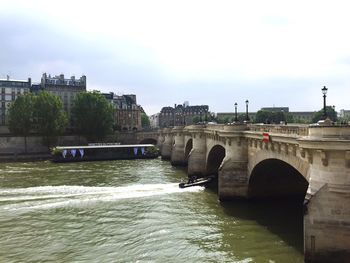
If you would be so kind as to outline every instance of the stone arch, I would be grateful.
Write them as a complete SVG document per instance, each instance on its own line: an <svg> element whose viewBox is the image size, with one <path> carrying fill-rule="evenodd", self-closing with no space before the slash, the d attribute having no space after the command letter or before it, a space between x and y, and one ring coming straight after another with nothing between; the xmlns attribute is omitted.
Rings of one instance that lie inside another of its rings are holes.
<svg viewBox="0 0 350 263"><path fill-rule="evenodd" d="M188 163L188 159L191 151L193 147L193 139L191 138L186 142L184 155L185 163Z"/></svg>
<svg viewBox="0 0 350 263"><path fill-rule="evenodd" d="M150 144L157 145L157 140L153 138L146 138L142 139L139 143L140 144Z"/></svg>
<svg viewBox="0 0 350 263"><path fill-rule="evenodd" d="M279 153L274 151L269 151L261 150L249 156L248 165L248 179L249 179L251 175L253 170L256 166L258 164L263 161L267 159L277 159L284 162L288 164L298 171L307 181L309 181L310 173L310 164L302 159L295 155L288 155Z"/></svg>
<svg viewBox="0 0 350 263"><path fill-rule="evenodd" d="M222 145L218 145L218 144L212 147L208 153L207 159L206 162L206 172L208 175L215 174L217 177L219 169L226 155L226 151L224 147Z"/></svg>
<svg viewBox="0 0 350 263"><path fill-rule="evenodd" d="M250 174L248 188L248 196L251 198L257 198L261 199L266 198L279 198L283 197L304 200L309 183L308 182L303 174L290 164L279 159L273 158L269 158L263 160L256 164Z"/></svg>

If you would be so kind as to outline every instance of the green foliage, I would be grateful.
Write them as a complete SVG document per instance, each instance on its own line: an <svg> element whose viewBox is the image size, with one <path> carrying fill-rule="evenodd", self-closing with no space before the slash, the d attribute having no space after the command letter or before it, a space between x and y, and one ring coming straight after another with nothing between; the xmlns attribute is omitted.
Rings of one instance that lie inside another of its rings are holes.
<svg viewBox="0 0 350 263"><path fill-rule="evenodd" d="M327 117L331 119L332 121L336 122L337 120L337 114L333 107L329 106L326 106ZM315 123L316 123L320 120L324 120L325 119L324 114L324 110L322 109L320 110L314 114L313 119L312 117L312 122Z"/></svg>
<svg viewBox="0 0 350 263"><path fill-rule="evenodd" d="M245 120L246 122L246 114L241 114L243 113L239 114L238 113L237 120L238 118L238 122L243 123ZM234 122L234 117L233 120Z"/></svg>
<svg viewBox="0 0 350 263"><path fill-rule="evenodd" d="M195 124L199 122L200 122L200 117L198 116L194 116L192 119L193 124Z"/></svg>
<svg viewBox="0 0 350 263"><path fill-rule="evenodd" d="M24 136L24 144L25 152L27 152L27 137L30 133L33 127L33 115L34 109L33 102L34 100L31 94L24 94L26 95L19 96L11 105L9 109L8 124L10 132L16 135Z"/></svg>
<svg viewBox="0 0 350 263"><path fill-rule="evenodd" d="M217 121L218 124L226 124L230 122L231 118L227 116L223 118L218 118Z"/></svg>
<svg viewBox="0 0 350 263"><path fill-rule="evenodd" d="M74 103L72 111L75 118L75 125L78 132L80 134L87 137L89 139L96 140L104 138L108 134L112 132L113 122L113 115L114 111L112 106L103 95L98 92L94 91L93 92L81 93L77 94Z"/></svg>
<svg viewBox="0 0 350 263"><path fill-rule="evenodd" d="M28 136L33 127L33 113L34 109L33 102L33 97L31 94L27 94L18 97L11 105L9 109L8 124L10 132L16 135L24 136Z"/></svg>
<svg viewBox="0 0 350 263"><path fill-rule="evenodd" d="M150 127L150 121L148 116L144 113L142 113L141 116L141 124L143 128L147 128Z"/></svg>
<svg viewBox="0 0 350 263"><path fill-rule="evenodd" d="M296 122L293 115L292 114L288 112L289 113L284 113L285 117L285 121L288 123L296 123Z"/></svg>
<svg viewBox="0 0 350 263"><path fill-rule="evenodd" d="M286 121L286 116L284 112L276 112L263 110L259 110L256 115L255 118L255 122L260 123L268 123L266 124L272 123L276 123L278 124L282 121Z"/></svg>
<svg viewBox="0 0 350 263"><path fill-rule="evenodd" d="M53 149L52 147L51 153L52 155L57 156L61 156L62 154L62 149L59 149L55 147Z"/></svg>
<svg viewBox="0 0 350 263"><path fill-rule="evenodd" d="M346 124L350 122L350 117L346 116L347 117L343 117L337 118L337 123L342 124Z"/></svg>
<svg viewBox="0 0 350 263"><path fill-rule="evenodd" d="M150 156L154 157L159 155L159 149L155 146L149 146L151 147L147 147L145 151L146 156Z"/></svg>
<svg viewBox="0 0 350 263"><path fill-rule="evenodd" d="M45 142L49 147L54 140L56 136L60 135L64 130L67 124L67 117L65 112L64 112L62 103L59 97L51 94L45 91L41 91L38 96L34 97L34 117L36 129L38 133L43 136Z"/></svg>

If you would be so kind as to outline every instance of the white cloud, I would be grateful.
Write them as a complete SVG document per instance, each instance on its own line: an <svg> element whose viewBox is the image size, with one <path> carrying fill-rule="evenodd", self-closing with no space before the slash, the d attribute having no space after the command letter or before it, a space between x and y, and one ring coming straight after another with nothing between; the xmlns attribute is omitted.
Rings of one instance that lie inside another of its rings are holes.
<svg viewBox="0 0 350 263"><path fill-rule="evenodd" d="M329 85L335 104L342 108L350 108L344 94L348 92L349 63L344 63L350 56L350 37L347 33L350 20L348 13L350 2L345 1L198 1L58 1L53 3L41 0L33 1L11 1L3 1L0 15L5 15L9 26L14 23L28 23L26 27L15 36L11 45L4 48L18 51L22 48L32 62L32 69L57 73L75 74L86 73L92 87L99 87L104 91L112 90L117 92L123 89L125 93L136 92L142 105L152 113L155 108L188 100L199 103L208 103L214 110L223 111L231 110L231 96L245 100L249 95L252 99L252 107L266 106L266 103L290 106L296 110L308 110L321 108L317 99L323 85ZM315 95L297 99L296 92ZM169 92L161 89L179 90L169 98ZM32 72L23 66L19 65L17 70ZM24 43L32 43L28 52ZM14 65L2 65L1 71ZM17 54L11 54L12 60ZM219 102L215 98L224 98ZM41 40L47 45L40 45Z"/></svg>

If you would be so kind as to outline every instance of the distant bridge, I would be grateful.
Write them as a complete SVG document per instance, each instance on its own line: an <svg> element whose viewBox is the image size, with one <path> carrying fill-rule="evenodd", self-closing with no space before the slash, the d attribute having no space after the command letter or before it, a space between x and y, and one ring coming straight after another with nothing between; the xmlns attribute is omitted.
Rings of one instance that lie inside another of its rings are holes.
<svg viewBox="0 0 350 263"><path fill-rule="evenodd" d="M120 132L118 135L118 141L119 141L125 144L152 144L157 145L159 137L159 133L160 134L158 129L153 129L155 130L151 130L135 131L137 132L132 131L124 132Z"/></svg>

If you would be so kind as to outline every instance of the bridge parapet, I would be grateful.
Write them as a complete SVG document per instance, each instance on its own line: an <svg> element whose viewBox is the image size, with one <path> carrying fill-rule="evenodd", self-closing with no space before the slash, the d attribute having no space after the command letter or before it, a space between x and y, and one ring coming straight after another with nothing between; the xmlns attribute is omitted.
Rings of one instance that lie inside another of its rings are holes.
<svg viewBox="0 0 350 263"><path fill-rule="evenodd" d="M350 140L350 126L346 125L341 126L337 126L333 125L334 126L310 126L309 131L309 137L313 138L315 137L330 138L334 138L338 140Z"/></svg>
<svg viewBox="0 0 350 263"><path fill-rule="evenodd" d="M291 134L302 136L307 136L308 134L309 127L306 125L266 125L256 124L252 124L248 126L250 131L264 132L275 133L284 134L288 134L293 135Z"/></svg>

